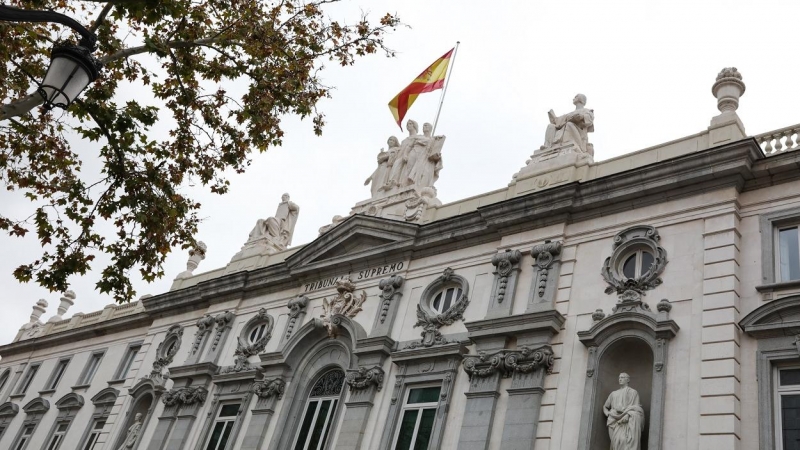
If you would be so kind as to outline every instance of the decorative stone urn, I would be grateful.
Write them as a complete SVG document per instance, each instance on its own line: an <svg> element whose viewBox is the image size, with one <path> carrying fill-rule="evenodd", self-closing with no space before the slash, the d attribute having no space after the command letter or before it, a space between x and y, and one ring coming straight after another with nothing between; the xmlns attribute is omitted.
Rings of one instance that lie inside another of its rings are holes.
<svg viewBox="0 0 800 450"><path fill-rule="evenodd" d="M723 68L718 75L715 82L712 87L712 93L717 99L717 106L720 112L724 113L729 111L734 112L738 109L739 103L739 98L745 93L745 85L742 80L742 76L735 67Z"/></svg>

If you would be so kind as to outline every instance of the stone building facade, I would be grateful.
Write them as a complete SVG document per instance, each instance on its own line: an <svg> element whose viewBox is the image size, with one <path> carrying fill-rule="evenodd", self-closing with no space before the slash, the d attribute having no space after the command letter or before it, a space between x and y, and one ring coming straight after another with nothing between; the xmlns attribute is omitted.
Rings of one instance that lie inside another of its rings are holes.
<svg viewBox="0 0 800 450"><path fill-rule="evenodd" d="M597 163L586 133L593 131L593 111L585 109L586 97L575 96L576 112L552 118L547 141L503 189L447 204L437 201L434 183L442 166L443 136L411 135L378 158L380 180L369 200L357 203L349 217L336 217L311 244L289 247L300 208L284 196L275 216L259 221L244 246L226 267L195 275L206 248L199 245L169 292L92 313L63 318L76 295L63 295L58 315L43 324L41 300L13 342L0 348L0 448L116 450L479 449L594 450L611 446L604 405L627 373L644 418L638 439L642 449L796 449L800 422L800 151L799 125L749 137L735 112L745 87L736 69L725 69L712 88L721 112L702 133ZM425 174L426 185L390 179L390 161L402 152L429 158L413 170Z"/></svg>

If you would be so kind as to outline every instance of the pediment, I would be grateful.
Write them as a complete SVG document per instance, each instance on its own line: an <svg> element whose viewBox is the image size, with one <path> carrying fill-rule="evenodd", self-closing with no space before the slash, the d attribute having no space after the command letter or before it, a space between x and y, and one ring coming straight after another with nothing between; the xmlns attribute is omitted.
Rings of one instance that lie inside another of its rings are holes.
<svg viewBox="0 0 800 450"><path fill-rule="evenodd" d="M44 399L40 397L37 397L24 406L23 409L26 414L43 413L49 410L50 406L49 401Z"/></svg>
<svg viewBox="0 0 800 450"><path fill-rule="evenodd" d="M91 400L95 406L106 405L108 404L113 405L116 401L119 394L119 390L109 387L102 390L95 395Z"/></svg>
<svg viewBox="0 0 800 450"><path fill-rule="evenodd" d="M16 415L19 411L19 406L16 404L9 401L4 403L0 405L0 417L12 417Z"/></svg>
<svg viewBox="0 0 800 450"><path fill-rule="evenodd" d="M413 245L419 225L362 215L354 215L333 229L325 233L287 259L287 264L292 271L306 267L314 267L382 255L395 251L399 251Z"/></svg>
<svg viewBox="0 0 800 450"><path fill-rule="evenodd" d="M785 336L793 336L800 335L800 295L793 295L768 302L750 313L739 322L740 327L749 335L756 338L761 338Z"/></svg>
<svg viewBox="0 0 800 450"><path fill-rule="evenodd" d="M74 393L67 394L56 402L55 405L59 410L72 409L76 409L81 408L84 404L84 400L82 396L78 394Z"/></svg>

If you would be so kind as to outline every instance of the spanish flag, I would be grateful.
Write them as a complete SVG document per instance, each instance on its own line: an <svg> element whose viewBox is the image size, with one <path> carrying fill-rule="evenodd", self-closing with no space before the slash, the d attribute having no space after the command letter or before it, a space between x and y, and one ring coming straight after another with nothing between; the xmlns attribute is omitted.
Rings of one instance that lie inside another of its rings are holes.
<svg viewBox="0 0 800 450"><path fill-rule="evenodd" d="M443 88L449 64L455 49L451 49L427 68L410 84L389 102L389 107L396 122L402 130L402 121L408 110L415 101L419 94L430 92Z"/></svg>

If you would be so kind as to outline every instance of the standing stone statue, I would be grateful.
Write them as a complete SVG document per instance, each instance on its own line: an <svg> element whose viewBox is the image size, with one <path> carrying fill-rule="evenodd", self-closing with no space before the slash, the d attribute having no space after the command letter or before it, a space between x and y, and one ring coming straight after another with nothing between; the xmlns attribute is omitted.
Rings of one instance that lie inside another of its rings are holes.
<svg viewBox="0 0 800 450"><path fill-rule="evenodd" d="M278 206L275 216L264 219L259 219L248 237L248 243L258 240L263 239L267 241L279 250L285 250L290 244L299 213L299 206L290 201L289 194L283 194L281 203Z"/></svg>
<svg viewBox="0 0 800 450"><path fill-rule="evenodd" d="M432 137L431 135L433 126L429 123L423 124L423 137L418 139L412 148L412 152L415 156L414 163L409 172L406 183L420 188L427 187L433 187L434 183L438 178L438 174L442 167L441 151L445 137L441 136ZM410 164L411 158L408 159Z"/></svg>
<svg viewBox="0 0 800 450"><path fill-rule="evenodd" d="M611 442L609 450L640 450L642 432L644 428L644 411L641 405L638 392L628 386L631 377L626 373L620 373L619 378L619 383L622 387L610 394L602 409L607 418L607 425Z"/></svg>
<svg viewBox="0 0 800 450"><path fill-rule="evenodd" d="M138 437L141 430L142 422L142 413L137 413L134 418L134 422L128 429L127 434L123 443L119 448L119 450L128 450L132 449L136 442Z"/></svg>
<svg viewBox="0 0 800 450"><path fill-rule="evenodd" d="M573 103L577 108L573 111L561 116L556 116L552 108L548 113L550 123L547 128L545 138L545 142L541 149L544 149L572 144L576 146L580 152L585 153L593 154L593 147L588 141L588 133L594 131L593 123L594 119L593 110L585 108L586 100L586 96L582 94L578 94L573 98Z"/></svg>
<svg viewBox="0 0 800 450"><path fill-rule="evenodd" d="M373 199L382 191L392 187L387 184L389 172L393 163L395 162L399 147L398 139L392 135L387 141L388 149L386 152L382 148L377 157L378 166L370 177L364 182L365 186L371 182L371 193Z"/></svg>
<svg viewBox="0 0 800 450"><path fill-rule="evenodd" d="M412 120L408 120L406 126L409 136L404 139L397 150L388 175L386 183L386 190L392 189L404 185L403 181L409 170L409 164L408 164L411 147L416 140L418 135L418 127L416 122Z"/></svg>

